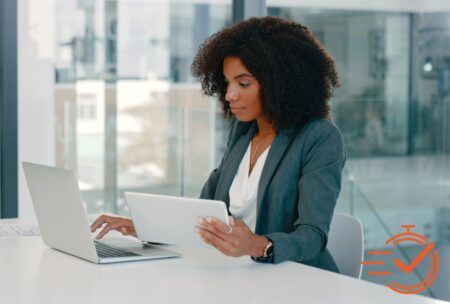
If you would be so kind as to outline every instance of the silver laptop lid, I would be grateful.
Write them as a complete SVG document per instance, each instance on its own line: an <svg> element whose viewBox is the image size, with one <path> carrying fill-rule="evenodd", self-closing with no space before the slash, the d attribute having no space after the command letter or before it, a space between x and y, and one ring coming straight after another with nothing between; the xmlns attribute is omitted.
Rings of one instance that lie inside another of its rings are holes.
<svg viewBox="0 0 450 304"><path fill-rule="evenodd" d="M44 243L51 247L59 250L94 262L98 261L97 255L83 206L82 199L76 178L72 171L26 162L22 162L29 190L32 200Z"/></svg>

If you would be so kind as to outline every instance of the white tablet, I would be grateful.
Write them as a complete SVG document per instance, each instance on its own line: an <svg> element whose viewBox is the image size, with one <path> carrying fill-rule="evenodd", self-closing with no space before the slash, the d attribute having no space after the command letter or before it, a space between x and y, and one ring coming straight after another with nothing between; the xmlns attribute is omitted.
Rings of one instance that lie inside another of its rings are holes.
<svg viewBox="0 0 450 304"><path fill-rule="evenodd" d="M198 226L198 217L214 217L229 225L229 219L225 203L220 201L159 195L126 192L125 197L136 230L137 236L142 241L166 244L196 246L208 246L195 231L195 226Z"/></svg>

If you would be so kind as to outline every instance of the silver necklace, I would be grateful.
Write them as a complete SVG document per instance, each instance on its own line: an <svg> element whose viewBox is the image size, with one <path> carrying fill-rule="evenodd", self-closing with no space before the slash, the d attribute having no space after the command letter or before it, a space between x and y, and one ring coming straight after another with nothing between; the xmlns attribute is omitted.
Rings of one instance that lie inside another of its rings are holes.
<svg viewBox="0 0 450 304"><path fill-rule="evenodd" d="M259 148L271 138L273 134L271 134L267 136L260 144L256 146L253 152L252 156L250 160L250 168L252 169L254 165L254 159Z"/></svg>

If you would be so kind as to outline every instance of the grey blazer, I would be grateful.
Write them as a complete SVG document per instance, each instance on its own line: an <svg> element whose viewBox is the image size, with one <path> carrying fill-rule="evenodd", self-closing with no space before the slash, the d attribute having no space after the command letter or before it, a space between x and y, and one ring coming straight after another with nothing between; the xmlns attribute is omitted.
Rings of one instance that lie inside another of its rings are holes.
<svg viewBox="0 0 450 304"><path fill-rule="evenodd" d="M256 234L266 236L274 243L274 253L271 262L278 263L288 260L302 263L327 270L338 272L338 268L326 247L328 231L341 186L341 174L346 158L342 137L336 126L328 120L317 119L306 123L303 127L295 126L279 131L270 148L260 179L257 197L257 211ZM229 190L247 148L257 129L256 121L244 122L233 120L228 139L227 148L217 169L213 170L201 191L201 198L221 200L229 207Z"/></svg>

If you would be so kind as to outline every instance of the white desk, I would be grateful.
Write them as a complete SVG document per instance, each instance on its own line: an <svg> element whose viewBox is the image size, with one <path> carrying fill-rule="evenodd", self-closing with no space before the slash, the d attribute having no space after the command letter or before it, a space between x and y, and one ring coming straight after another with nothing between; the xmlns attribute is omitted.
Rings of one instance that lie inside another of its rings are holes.
<svg viewBox="0 0 450 304"><path fill-rule="evenodd" d="M397 294L385 287L295 263L288 262L277 265L257 264L246 257L240 258L228 258L213 250L170 248L184 254L183 258L134 262L104 265L97 265L48 248L43 243L40 237L19 237L15 238L0 238L0 303L11 304L21 303L46 304L76 303L80 304L97 303L184 303L206 303L210 304L253 303L261 304L266 303L340 303L344 304L359 303L421 303L445 303L423 297Z"/></svg>

